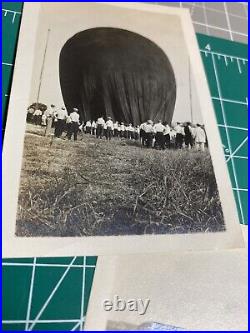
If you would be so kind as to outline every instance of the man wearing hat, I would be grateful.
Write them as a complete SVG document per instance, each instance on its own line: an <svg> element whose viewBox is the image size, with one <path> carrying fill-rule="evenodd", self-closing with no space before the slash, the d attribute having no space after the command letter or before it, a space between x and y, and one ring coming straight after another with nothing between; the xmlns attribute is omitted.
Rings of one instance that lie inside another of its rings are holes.
<svg viewBox="0 0 250 333"><path fill-rule="evenodd" d="M107 140L111 140L111 139L113 135L113 131L114 125L111 117L109 117L107 118L106 127L107 127L106 130L106 138Z"/></svg>
<svg viewBox="0 0 250 333"><path fill-rule="evenodd" d="M175 125L174 129L176 133L176 138L175 140L176 148L181 149L183 145L183 141L185 136L184 129L184 128L180 122L177 122L176 127Z"/></svg>
<svg viewBox="0 0 250 333"><path fill-rule="evenodd" d="M85 133L87 134L91 134L91 129L92 123L91 125L91 120L88 120L85 125Z"/></svg>
<svg viewBox="0 0 250 333"><path fill-rule="evenodd" d="M41 121L42 115L43 114L41 110L37 107L34 112L33 115L33 120L35 125L41 125Z"/></svg>
<svg viewBox="0 0 250 333"><path fill-rule="evenodd" d="M147 123L148 122L145 122L141 124L139 128L140 128L140 138L142 146L145 146L146 144L146 137L144 127Z"/></svg>
<svg viewBox="0 0 250 333"><path fill-rule="evenodd" d="M124 122L121 122L120 129L120 137L123 138L125 137L125 127Z"/></svg>
<svg viewBox="0 0 250 333"><path fill-rule="evenodd" d="M164 134L165 126L163 125L161 120L160 120L154 125L155 141L155 148L164 149L165 149L165 145Z"/></svg>
<svg viewBox="0 0 250 333"><path fill-rule="evenodd" d="M153 138L154 129L153 126L153 121L149 120L148 120L146 124L145 124L143 128L145 133L145 143L147 148L152 148Z"/></svg>
<svg viewBox="0 0 250 333"><path fill-rule="evenodd" d="M113 126L114 130L114 137L116 137L117 139L118 135L118 125L119 127L118 121L115 121Z"/></svg>
<svg viewBox="0 0 250 333"><path fill-rule="evenodd" d="M196 149L199 150L204 151L205 147L206 139L206 135L205 131L200 124L195 125L197 126L195 132L195 141Z"/></svg>
<svg viewBox="0 0 250 333"><path fill-rule="evenodd" d="M94 121L92 121L91 126L91 133L92 135L96 135L96 122Z"/></svg>
<svg viewBox="0 0 250 333"><path fill-rule="evenodd" d="M134 138L134 128L131 123L130 123L127 128L127 138L130 140Z"/></svg>
<svg viewBox="0 0 250 333"><path fill-rule="evenodd" d="M102 116L98 118L96 122L96 137L101 139L103 135L103 131L105 123L104 119Z"/></svg>
<svg viewBox="0 0 250 333"><path fill-rule="evenodd" d="M169 125L167 124L169 123L163 123L163 124L165 127L163 134L164 134L164 146L168 148L169 149L170 149L171 135L171 129Z"/></svg>
<svg viewBox="0 0 250 333"><path fill-rule="evenodd" d="M66 111L65 107L63 107L57 111L55 115L55 117L57 121L55 123L55 137L60 138L65 128L66 119L68 115L67 111Z"/></svg>
<svg viewBox="0 0 250 333"><path fill-rule="evenodd" d="M134 127L134 138L136 141L139 140L140 134L140 126L138 125Z"/></svg>
<svg viewBox="0 0 250 333"><path fill-rule="evenodd" d="M45 136L47 136L51 135L51 131L53 120L54 115L55 111L55 106L54 104L50 104L52 105L48 108L47 109L44 113L44 114L46 117L46 121Z"/></svg>
<svg viewBox="0 0 250 333"><path fill-rule="evenodd" d="M69 114L71 115L69 116L71 121L69 128L68 135L67 135L69 140L71 140L72 134L74 135L74 141L77 141L77 136L79 128L80 122L79 110L77 108L73 108L73 112Z"/></svg>

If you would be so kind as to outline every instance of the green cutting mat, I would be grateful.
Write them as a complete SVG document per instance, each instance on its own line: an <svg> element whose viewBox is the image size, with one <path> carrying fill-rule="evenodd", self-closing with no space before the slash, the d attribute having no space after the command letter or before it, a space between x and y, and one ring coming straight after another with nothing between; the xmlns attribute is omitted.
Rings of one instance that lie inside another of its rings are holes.
<svg viewBox="0 0 250 333"><path fill-rule="evenodd" d="M197 35L202 58L207 76L221 137L233 189L238 209L239 219L242 224L247 224L248 220L248 118L248 47L247 45L197 34ZM210 147L211 151L214 148Z"/></svg>
<svg viewBox="0 0 250 333"><path fill-rule="evenodd" d="M76 258L42 258L14 259L3 260L3 330L15 331L32 330L40 331L67 330L78 331L84 320L96 262L96 257L78 257ZM248 138L247 125L248 97L247 90L248 58L246 45L231 42L202 35L197 35L208 79L226 157L241 223L247 224L247 198L248 194L247 169L247 142ZM22 7L22 3L4 3L2 11L3 25L3 57L2 61L3 79L2 105L4 114L7 105L14 60L16 43L20 21Z"/></svg>

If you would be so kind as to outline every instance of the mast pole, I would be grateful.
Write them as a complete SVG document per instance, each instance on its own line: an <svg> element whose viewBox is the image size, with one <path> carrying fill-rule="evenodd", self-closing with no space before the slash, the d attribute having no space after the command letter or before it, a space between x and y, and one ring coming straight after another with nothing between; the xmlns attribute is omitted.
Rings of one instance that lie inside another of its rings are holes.
<svg viewBox="0 0 250 333"><path fill-rule="evenodd" d="M192 124L193 122L193 112L192 97L192 88L191 75L190 60L189 58L189 91L190 105L191 121Z"/></svg>
<svg viewBox="0 0 250 333"><path fill-rule="evenodd" d="M47 34L45 48L43 56L43 59L41 69L39 80L39 84L38 89L36 102L38 103L39 101L41 88L43 76L44 69L46 56L47 52L48 44L49 39L50 29L48 29Z"/></svg>

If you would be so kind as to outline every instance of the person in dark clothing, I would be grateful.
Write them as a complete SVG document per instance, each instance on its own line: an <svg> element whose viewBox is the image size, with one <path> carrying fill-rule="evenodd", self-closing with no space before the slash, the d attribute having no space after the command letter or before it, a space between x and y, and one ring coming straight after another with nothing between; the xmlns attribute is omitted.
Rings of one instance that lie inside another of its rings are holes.
<svg viewBox="0 0 250 333"><path fill-rule="evenodd" d="M145 144L147 148L152 148L153 138L154 129L153 126L153 122L150 120L148 120L146 124L145 124L143 128L145 132L145 138L144 136L145 142Z"/></svg>
<svg viewBox="0 0 250 333"><path fill-rule="evenodd" d="M33 115L35 111L36 110L32 107L29 107L27 110L27 116L26 120L28 123L32 123Z"/></svg>
<svg viewBox="0 0 250 333"><path fill-rule="evenodd" d="M161 120L159 120L159 122L155 124L153 130L154 128L155 138L155 146L153 146L157 149L161 149L163 150L165 149L165 145L164 134L165 126L163 125Z"/></svg>
<svg viewBox="0 0 250 333"><path fill-rule="evenodd" d="M106 138L107 140L111 140L111 139L113 136L113 127L114 125L112 120L111 117L106 118L108 119L106 123Z"/></svg>
<svg viewBox="0 0 250 333"><path fill-rule="evenodd" d="M88 120L85 125L85 128L86 134L91 134L91 128L92 124L91 126L91 122L92 121Z"/></svg>
<svg viewBox="0 0 250 333"><path fill-rule="evenodd" d="M119 123L116 121L116 123L115 121L113 125L114 133L114 137L117 138L118 138L119 135L118 130Z"/></svg>
<svg viewBox="0 0 250 333"><path fill-rule="evenodd" d="M169 125L165 122L163 124L165 127L163 134L164 134L164 144L167 149L170 149L170 132L171 130Z"/></svg>
<svg viewBox="0 0 250 333"><path fill-rule="evenodd" d="M66 110L63 106L61 109L56 112L55 116L57 121L55 123L55 137L60 138L65 128L65 126L66 122L65 122L68 115Z"/></svg>
<svg viewBox="0 0 250 333"><path fill-rule="evenodd" d="M77 141L77 136L79 128L79 118L80 120L79 114L79 110L76 108L74 108L72 113L70 114L71 122L69 124L69 130L67 136L68 136L68 140L71 140L72 134L74 137L74 141Z"/></svg>
<svg viewBox="0 0 250 333"><path fill-rule="evenodd" d="M37 125L41 125L42 115L42 111L40 109L36 109L34 113L33 112L33 116L34 124Z"/></svg>
<svg viewBox="0 0 250 333"><path fill-rule="evenodd" d="M145 122L141 124L139 128L140 128L140 138L142 146L145 146L146 144L146 136L144 128L146 124L146 122Z"/></svg>
<svg viewBox="0 0 250 333"><path fill-rule="evenodd" d="M191 130L191 123L189 122L187 122L184 127L185 139L184 138L185 142L185 146L190 149L191 148L193 147L193 138Z"/></svg>
<svg viewBox="0 0 250 333"><path fill-rule="evenodd" d="M120 138L124 138L125 136L125 126L123 122L121 122L120 131Z"/></svg>
<svg viewBox="0 0 250 333"><path fill-rule="evenodd" d="M174 129L176 133L175 145L177 149L182 149L184 136L184 130L182 126L178 121L177 124L175 128Z"/></svg>
<svg viewBox="0 0 250 333"><path fill-rule="evenodd" d="M138 125L135 127L134 128L134 138L136 141L139 140L140 133L140 129Z"/></svg>
<svg viewBox="0 0 250 333"><path fill-rule="evenodd" d="M104 135L104 128L105 122L103 118L104 117L100 117L97 119L96 126L97 126L96 131L96 137L102 139L103 133Z"/></svg>
<svg viewBox="0 0 250 333"><path fill-rule="evenodd" d="M134 129L131 123L130 123L128 127L127 125L127 137L129 140L134 139Z"/></svg>

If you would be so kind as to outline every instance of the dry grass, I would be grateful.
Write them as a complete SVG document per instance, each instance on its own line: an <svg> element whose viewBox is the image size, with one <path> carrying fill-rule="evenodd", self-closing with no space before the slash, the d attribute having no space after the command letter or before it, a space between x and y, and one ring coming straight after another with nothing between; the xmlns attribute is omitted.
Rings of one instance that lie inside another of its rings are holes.
<svg viewBox="0 0 250 333"><path fill-rule="evenodd" d="M76 142L59 139L53 140L43 137L40 130L30 125L27 130L19 199L19 208L17 218L17 236L78 236L179 233L223 231L224 227L223 217L209 153L204 153L192 151L161 151L142 149L138 145L127 142L114 140L108 142L85 135L82 140Z"/></svg>

